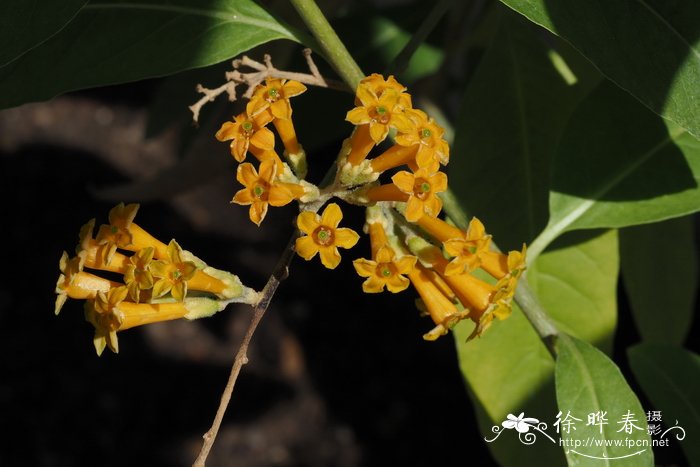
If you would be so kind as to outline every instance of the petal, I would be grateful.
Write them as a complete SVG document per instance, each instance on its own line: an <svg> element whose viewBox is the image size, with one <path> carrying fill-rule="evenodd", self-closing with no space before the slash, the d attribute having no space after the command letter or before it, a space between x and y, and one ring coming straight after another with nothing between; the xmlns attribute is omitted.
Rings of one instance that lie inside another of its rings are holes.
<svg viewBox="0 0 700 467"><path fill-rule="evenodd" d="M277 167L276 162L272 159L266 159L260 163L258 173L260 179L272 184L275 176Z"/></svg>
<svg viewBox="0 0 700 467"><path fill-rule="evenodd" d="M246 106L246 112L251 118L266 110L269 106L269 104L261 95L256 93L250 100Z"/></svg>
<svg viewBox="0 0 700 467"><path fill-rule="evenodd" d="M370 124L370 135L373 141L377 144L381 142L388 136L389 126L384 124L373 122L370 121L369 126Z"/></svg>
<svg viewBox="0 0 700 467"><path fill-rule="evenodd" d="M223 123L219 130L217 131L215 136L217 140L223 142L235 138L236 132L237 127L235 123L231 121L226 121L228 122Z"/></svg>
<svg viewBox="0 0 700 467"><path fill-rule="evenodd" d="M319 251L319 247L313 240L310 236L304 236L296 239L295 244L295 249L298 254L307 261L312 259Z"/></svg>
<svg viewBox="0 0 700 467"><path fill-rule="evenodd" d="M361 102L364 107L368 107L374 105L378 103L378 99L376 95L369 86L359 85L356 91L356 95L357 99Z"/></svg>
<svg viewBox="0 0 700 467"><path fill-rule="evenodd" d="M436 217L440 212L442 208L442 201L437 196L433 195L428 199L423 202L423 211L427 214L433 216L431 217Z"/></svg>
<svg viewBox="0 0 700 467"><path fill-rule="evenodd" d="M375 275L373 275L363 282L362 286L364 293L381 293L384 289L385 281Z"/></svg>
<svg viewBox="0 0 700 467"><path fill-rule="evenodd" d="M268 193L268 203L272 206L276 207L283 206L289 203L294 199L294 195L292 193L287 187L280 184L271 186Z"/></svg>
<svg viewBox="0 0 700 467"><path fill-rule="evenodd" d="M335 239L335 245L342 248L349 249L353 247L357 243L359 239L359 235L353 230L348 228L339 228L334 231Z"/></svg>
<svg viewBox="0 0 700 467"><path fill-rule="evenodd" d="M466 236L468 239L472 239L481 238L485 236L485 228L482 222L477 218L473 217L470 222L468 227Z"/></svg>
<svg viewBox="0 0 700 467"><path fill-rule="evenodd" d="M248 205L252 203L256 200L252 194L250 189L245 188L238 191L234 196L231 202L241 205Z"/></svg>
<svg viewBox="0 0 700 467"><path fill-rule="evenodd" d="M390 121L390 125L397 129L400 133L409 133L414 130L415 124L407 117L403 113L394 112Z"/></svg>
<svg viewBox="0 0 700 467"><path fill-rule="evenodd" d="M360 125L369 123L371 119L366 108L362 107L357 107L347 112L345 120L355 125Z"/></svg>
<svg viewBox="0 0 700 467"><path fill-rule="evenodd" d="M252 135L250 139L250 144L258 148L265 150L274 150L275 140L274 133L270 129L266 128L261 128Z"/></svg>
<svg viewBox="0 0 700 467"><path fill-rule="evenodd" d="M259 178L257 171L251 163L243 163L238 166L236 178L242 184L247 187L249 187L255 184Z"/></svg>
<svg viewBox="0 0 700 467"><path fill-rule="evenodd" d="M415 176L409 172L405 171L401 171L394 175L391 180L403 193L413 194L414 190Z"/></svg>
<svg viewBox="0 0 700 467"><path fill-rule="evenodd" d="M463 274L465 267L465 261L460 257L456 257L446 266L444 274L447 276Z"/></svg>
<svg viewBox="0 0 700 467"><path fill-rule="evenodd" d="M317 214L310 211L304 211L297 216L297 221L296 221L298 229L308 235L311 235L316 228L320 225L321 219Z"/></svg>
<svg viewBox="0 0 700 467"><path fill-rule="evenodd" d="M407 278L401 275L395 274L388 278L386 282L386 286L389 291L393 293L397 293L404 290L409 287L410 282Z"/></svg>
<svg viewBox="0 0 700 467"><path fill-rule="evenodd" d="M178 301L183 301L186 295L187 290L187 286L186 282L182 281L173 285L171 289L171 294L174 299Z"/></svg>
<svg viewBox="0 0 700 467"><path fill-rule="evenodd" d="M338 226L343 217L342 211L338 204L334 203L329 203L326 207L321 215L320 223L325 226L334 228Z"/></svg>
<svg viewBox="0 0 700 467"><path fill-rule="evenodd" d="M324 266L329 269L335 269L341 261L341 257L336 247L326 247L328 246L319 248L320 255L321 261Z"/></svg>
<svg viewBox="0 0 700 467"><path fill-rule="evenodd" d="M297 81L293 80L288 80L282 87L283 93L284 91L284 96L288 98L296 96L306 91L308 89L303 84Z"/></svg>
<svg viewBox="0 0 700 467"><path fill-rule="evenodd" d="M404 214L405 218L410 222L415 222L423 216L424 212L424 206L422 202L414 196L409 198Z"/></svg>
<svg viewBox="0 0 700 467"><path fill-rule="evenodd" d="M442 192L446 190L448 185L448 179L446 174L442 172L438 172L430 178L431 190L433 193L437 193Z"/></svg>
<svg viewBox="0 0 700 467"><path fill-rule="evenodd" d="M95 348L96 352L98 356L101 356L106 346L106 339L104 335L100 334L96 331L95 335L93 339L93 344Z"/></svg>
<svg viewBox="0 0 700 467"><path fill-rule="evenodd" d="M268 203L259 201L251 204L249 211L249 217L252 222L259 226L264 219L266 215L268 208Z"/></svg>
<svg viewBox="0 0 700 467"><path fill-rule="evenodd" d="M377 252L376 258L375 258L377 263L387 263L391 262L394 256L394 251L389 247L385 246L380 248Z"/></svg>
<svg viewBox="0 0 700 467"><path fill-rule="evenodd" d="M152 291L152 298L158 298L168 293L172 289L172 284L166 279L159 279L154 285Z"/></svg>
<svg viewBox="0 0 700 467"><path fill-rule="evenodd" d="M362 277L370 277L374 275L377 265L378 264L374 261L361 258L362 259L357 259L353 261L353 265L357 273Z"/></svg>
<svg viewBox="0 0 700 467"><path fill-rule="evenodd" d="M246 157L249 145L249 140L246 138L238 138L233 140L230 146L231 153L237 162L242 162Z"/></svg>
<svg viewBox="0 0 700 467"><path fill-rule="evenodd" d="M286 120L291 119L292 111L290 103L287 99L280 99L271 104L270 108L271 112L274 117Z"/></svg>
<svg viewBox="0 0 700 467"><path fill-rule="evenodd" d="M395 261L394 262L399 274L406 274L412 270L415 266L417 260L416 256L406 255Z"/></svg>

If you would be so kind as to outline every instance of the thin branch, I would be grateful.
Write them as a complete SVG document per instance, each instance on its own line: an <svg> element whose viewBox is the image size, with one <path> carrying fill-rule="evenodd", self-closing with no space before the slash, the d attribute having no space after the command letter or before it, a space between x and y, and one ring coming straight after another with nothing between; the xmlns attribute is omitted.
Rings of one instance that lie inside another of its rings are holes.
<svg viewBox="0 0 700 467"><path fill-rule="evenodd" d="M192 466L197 467L204 467L209 453L214 443L233 392L237 380L243 365L248 364L247 352L255 330L266 312L275 293L281 281L288 277L288 270L295 253L294 245L296 239L299 235L299 231L295 230L288 244L280 257L276 266L261 293L260 299L253 309L253 316L235 358L228 381L221 398L212 426L203 436L204 442L199 454Z"/></svg>
<svg viewBox="0 0 700 467"><path fill-rule="evenodd" d="M193 121L197 124L201 108L209 102L213 102L219 95L227 93L230 102L237 100L236 86L241 85L248 87L241 97L250 99L258 84L269 77L293 80L309 85L341 90L350 91L350 88L341 82L324 78L319 71L311 56L312 50L307 48L302 51L311 73L302 73L280 70L274 67L270 55L265 54L261 63L246 56L232 61L233 70L225 73L226 83L214 89L210 89L198 84L196 90L203 95L197 102L189 107L193 115ZM244 72L239 71L241 67L249 68L254 71Z"/></svg>

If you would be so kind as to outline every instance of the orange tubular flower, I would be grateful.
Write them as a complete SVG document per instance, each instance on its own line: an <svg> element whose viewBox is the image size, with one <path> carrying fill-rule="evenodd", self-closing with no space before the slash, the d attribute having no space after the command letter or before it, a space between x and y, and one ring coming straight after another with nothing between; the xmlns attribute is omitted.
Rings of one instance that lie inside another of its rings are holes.
<svg viewBox="0 0 700 467"><path fill-rule="evenodd" d="M168 261L153 261L150 265L152 276L159 279L153 285L152 293L154 298L158 298L170 292L173 298L178 301L183 301L187 293L188 286L187 281L193 277L197 269L195 263L183 259L183 250L175 240L171 240L167 248L168 257Z"/></svg>
<svg viewBox="0 0 700 467"><path fill-rule="evenodd" d="M443 138L445 131L421 110L415 109L407 109L406 114L414 124L410 131L396 136L396 143L405 146L418 145L418 151L416 155L416 161L419 167L429 166L434 160L443 165L447 165L450 160L450 147Z"/></svg>
<svg viewBox="0 0 700 467"><path fill-rule="evenodd" d="M295 154L299 153L301 149L299 145L291 118L292 114L292 109L289 99L306 91L306 87L297 81L274 78L268 78L265 85L259 85L248 104L246 108L248 114L252 116L256 116L268 110L274 117L273 123L279 135L288 154Z"/></svg>
<svg viewBox="0 0 700 467"><path fill-rule="evenodd" d="M385 286L391 293L397 293L406 289L410 283L403 275L408 273L414 268L417 258L410 255L405 255L397 259L394 250L388 245L383 226L380 222L374 222L369 225L369 232L372 250L372 260L358 259L352 262L359 276L368 278L362 285L364 293L378 293L383 291Z"/></svg>
<svg viewBox="0 0 700 467"><path fill-rule="evenodd" d="M140 292L144 290L149 290L153 288L154 284L154 278L150 270L150 266L155 252L153 248L148 247L137 252L129 258L128 264L125 265L124 277L124 281L127 287L129 296L134 302L138 303L140 299Z"/></svg>
<svg viewBox="0 0 700 467"><path fill-rule="evenodd" d="M409 195L405 212L406 219L410 222L417 222L424 214L433 217L438 215L442 207L442 201L437 197L437 193L447 190L447 176L442 172L438 172L432 173L428 168L421 168L414 174L404 171L395 174L392 178L393 183L397 186L399 190Z"/></svg>
<svg viewBox="0 0 700 467"><path fill-rule="evenodd" d="M233 121L225 122L216 133L216 139L222 142L231 140L230 147L231 155L239 162L245 161L247 152L252 148L257 148L257 153L260 154L271 147L274 148L274 135L270 130L264 127L272 120L272 115L268 112L261 112L256 117L252 117L245 112L235 116Z"/></svg>
<svg viewBox="0 0 700 467"><path fill-rule="evenodd" d="M139 204L133 204L125 205L121 203L109 211L109 225L101 225L96 238L97 245L103 246L105 255L102 262L108 266L117 248L122 248L129 251L138 251L143 248L149 247L153 247L155 251L155 257L161 259L167 257L167 246L162 242L158 240L133 222L133 220L139 208Z"/></svg>
<svg viewBox="0 0 700 467"><path fill-rule="evenodd" d="M290 203L293 199L297 199L304 195L304 188L300 185L276 181L277 167L273 161L261 161L259 174L251 163L240 164L237 170L237 180L246 187L238 191L233 198L231 202L242 205L250 205L249 216L252 222L259 226L267 214L268 204L277 207Z"/></svg>
<svg viewBox="0 0 700 467"><path fill-rule="evenodd" d="M337 267L341 259L338 248L350 249L359 241L359 235L350 228L337 228L342 218L342 211L336 203L331 203L326 207L321 215L308 211L301 212L297 218L297 226L304 235L296 239L295 247L298 254L307 261L312 259L318 252L323 265L332 270Z"/></svg>
<svg viewBox="0 0 700 467"><path fill-rule="evenodd" d="M55 304L55 313L57 316L68 298L81 299L94 298L98 292L106 292L116 283L84 271L83 270L83 259L80 255L69 259L68 254L64 251L60 259L59 264L60 274L56 285L55 292L57 296Z"/></svg>
<svg viewBox="0 0 700 467"><path fill-rule="evenodd" d="M447 275L458 274L465 272L470 272L481 266L482 259L485 255L490 253L489 248L491 237L490 235L486 235L484 225L474 216L469 224L467 231L459 238L446 239L443 243L446 253L454 257L446 268L445 272Z"/></svg>
<svg viewBox="0 0 700 467"><path fill-rule="evenodd" d="M386 89L379 96L367 86L362 84L358 86L356 95L361 104L347 113L346 120L358 127L353 134L351 141L351 150L347 161L354 166L363 161L372 147L385 139L391 126L401 132L410 132L414 123L403 113L404 108L400 102L400 94L393 89Z"/></svg>
<svg viewBox="0 0 700 467"><path fill-rule="evenodd" d="M398 93L399 93L399 105L404 109L410 109L412 106L410 94L406 93L406 87L402 85L391 75L385 80L383 76L377 73L373 73L373 74L361 80L359 85L363 85L372 91L378 96L381 96L385 90L390 89ZM356 98L355 104L359 106L361 102L359 98Z"/></svg>

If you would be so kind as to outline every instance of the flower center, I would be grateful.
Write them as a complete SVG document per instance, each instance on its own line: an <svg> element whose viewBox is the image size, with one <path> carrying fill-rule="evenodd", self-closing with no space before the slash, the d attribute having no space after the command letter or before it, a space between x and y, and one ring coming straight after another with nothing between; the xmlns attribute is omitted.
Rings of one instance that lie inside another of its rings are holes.
<svg viewBox="0 0 700 467"><path fill-rule="evenodd" d="M253 189L253 193L256 198L260 199L265 193L265 187L260 184L256 184L254 188Z"/></svg>
<svg viewBox="0 0 700 467"><path fill-rule="evenodd" d="M426 180L421 178L416 180L414 187L414 195L422 200L430 196L431 187L430 183Z"/></svg>
<svg viewBox="0 0 700 467"><path fill-rule="evenodd" d="M279 97L279 92L277 88L270 88L268 91L269 102L270 101L276 101Z"/></svg>
<svg viewBox="0 0 700 467"><path fill-rule="evenodd" d="M241 127L243 130L245 134L249 136L252 132L253 128L253 123L250 121L244 121L241 125Z"/></svg>
<svg viewBox="0 0 700 467"><path fill-rule="evenodd" d="M313 237L317 244L324 246L326 246L333 243L334 239L333 230L325 226L319 226L314 232Z"/></svg>
<svg viewBox="0 0 700 467"><path fill-rule="evenodd" d="M432 132L427 128L423 128L421 131L421 138L424 139L430 138L432 136Z"/></svg>
<svg viewBox="0 0 700 467"><path fill-rule="evenodd" d="M386 107L382 106L378 106L373 109L374 111L372 116L373 120L374 120L382 124L387 124L390 119L390 113Z"/></svg>
<svg viewBox="0 0 700 467"><path fill-rule="evenodd" d="M392 274L392 272L388 265L385 265L381 267L381 275L384 277L390 277Z"/></svg>

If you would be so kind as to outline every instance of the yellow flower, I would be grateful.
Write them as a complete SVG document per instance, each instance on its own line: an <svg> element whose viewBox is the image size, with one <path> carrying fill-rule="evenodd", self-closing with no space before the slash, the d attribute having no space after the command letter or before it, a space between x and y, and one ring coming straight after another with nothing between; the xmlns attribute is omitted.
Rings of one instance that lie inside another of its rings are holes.
<svg viewBox="0 0 700 467"><path fill-rule="evenodd" d="M385 90L389 89L399 93L399 103L403 109L410 109L412 106L410 94L406 93L406 87L402 85L391 75L386 79L381 75L377 73L373 73L373 74L364 78L360 81L360 85L362 85L374 92L377 96L381 96ZM361 103L358 97L356 100L356 105L360 105Z"/></svg>
<svg viewBox="0 0 700 467"><path fill-rule="evenodd" d="M259 174L251 163L240 164L237 170L237 180L246 187L237 192L231 202L242 205L250 205L249 214L250 220L259 226L267 214L268 204L277 207L290 203L293 199L297 199L304 195L304 189L301 185L276 181L277 167L273 161L261 161Z"/></svg>
<svg viewBox="0 0 700 467"><path fill-rule="evenodd" d="M72 258L64 251L59 262L59 268L61 272L57 281L55 292L57 296L55 304L55 313L57 316L68 298L81 299L94 298L98 292L107 292L115 283L87 272L83 272L84 259L84 255L78 255Z"/></svg>
<svg viewBox="0 0 700 467"><path fill-rule="evenodd" d="M109 211L109 225L102 225L99 230L96 239L98 245L103 246L104 258L102 258L102 264L109 265L118 247L130 251L138 251L143 248L148 247L153 247L155 251L154 256L159 259L167 258L167 246L152 236L135 223L133 221L136 214L139 208L139 204L135 204L124 205L124 203L120 203ZM86 224L85 229L89 228ZM86 238L89 236L85 234Z"/></svg>
<svg viewBox="0 0 700 467"><path fill-rule="evenodd" d="M449 146L443 138L444 130L438 125L422 111L417 109L408 109L405 114L412 120L414 124L409 132L397 135L395 139L397 144L404 146L418 145L416 157L418 165L422 167L430 165L434 160L446 166L449 161Z"/></svg>
<svg viewBox="0 0 700 467"><path fill-rule="evenodd" d="M296 239L295 247L298 254L306 260L310 260L318 253L324 266L330 269L337 267L341 259L338 248L350 249L359 241L359 235L350 228L337 228L342 218L342 211L336 203L331 203L326 207L321 215L308 211L301 212L297 218L297 226L305 235Z"/></svg>
<svg viewBox="0 0 700 467"><path fill-rule="evenodd" d="M138 303L140 298L140 291L152 289L154 285L154 279L150 269L150 265L154 255L155 250L151 247L147 247L137 252L129 258L129 262L125 265L124 278L130 297L134 302Z"/></svg>
<svg viewBox="0 0 700 467"><path fill-rule="evenodd" d="M360 259L354 260L353 264L358 274L362 277L368 278L361 284L365 293L378 293L383 291L385 286L391 293L397 293L406 289L409 285L409 280L402 274L407 274L412 270L416 263L417 257L407 255L397 259L393 250L386 245L379 250L374 260Z"/></svg>
<svg viewBox="0 0 700 467"><path fill-rule="evenodd" d="M346 116L346 120L355 125L369 125L369 133L373 141L377 144L383 141L388 134L390 128L395 128L401 132L410 132L414 124L403 112L403 108L400 104L400 97L399 93L392 89L387 89L379 96L366 86L360 85L357 90L357 96L361 105L349 111Z"/></svg>
<svg viewBox="0 0 700 467"><path fill-rule="evenodd" d="M124 319L124 315L118 308L119 303L123 301L127 296L128 292L126 287L116 287L109 290L106 294L100 291L94 299L86 302L85 313L85 319L95 327L95 333L93 341L97 354L101 355L107 345L113 352L118 353L118 348L117 331L120 327Z"/></svg>
<svg viewBox="0 0 700 467"><path fill-rule="evenodd" d="M414 173L403 171L396 174L392 177L392 181L398 188L402 192L408 194L408 199L405 214L406 219L410 222L417 222L424 214L434 217L438 215L442 207L442 203L436 194L447 190L447 177L443 172L439 172L432 173L428 168L420 168Z"/></svg>
<svg viewBox="0 0 700 467"><path fill-rule="evenodd" d="M459 274L463 272L470 272L481 266L482 259L489 251L489 247L491 239L491 235L486 235L484 225L474 216L469 224L468 228L461 238L454 238L444 241L443 245L447 254L454 257L446 268L445 273L448 275Z"/></svg>
<svg viewBox="0 0 700 467"><path fill-rule="evenodd" d="M184 260L182 249L175 240L171 240L167 248L168 261L154 261L150 263L150 269L153 276L158 279L153 286L153 298L158 298L170 292L173 298L181 302L185 297L187 293L187 281L193 277L198 267L193 262Z"/></svg>
<svg viewBox="0 0 700 467"><path fill-rule="evenodd" d="M225 122L216 133L216 139L220 141L226 141L231 140L230 149L232 156L239 162L244 161L247 153L251 147L261 150L260 152L274 148L274 135L271 130L264 127L273 119L270 114L263 112L259 114L257 118L251 117L245 112L235 116L233 121Z"/></svg>
<svg viewBox="0 0 700 467"><path fill-rule="evenodd" d="M292 111L289 99L306 91L307 88L301 83L294 80L290 80L275 78L266 78L265 85L259 84L246 107L247 114L254 117L269 109L272 115L276 118L287 120L291 118Z"/></svg>

